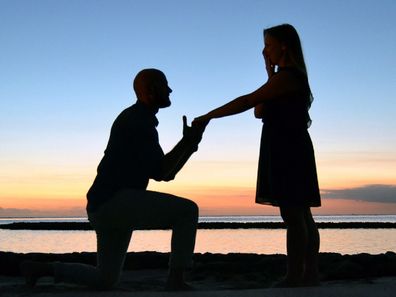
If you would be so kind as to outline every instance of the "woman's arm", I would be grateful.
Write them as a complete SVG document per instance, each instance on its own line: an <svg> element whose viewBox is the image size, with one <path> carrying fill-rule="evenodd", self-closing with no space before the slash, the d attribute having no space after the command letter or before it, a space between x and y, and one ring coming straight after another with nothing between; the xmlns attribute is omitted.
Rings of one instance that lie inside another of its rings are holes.
<svg viewBox="0 0 396 297"><path fill-rule="evenodd" d="M215 109L204 115L193 120L195 121L208 121L215 118L219 118L236 114L241 113L266 101L267 100L275 99L288 93L295 91L300 87L293 75L285 71L286 72L281 72L273 76L262 86L253 92L249 94L241 96L220 107Z"/></svg>

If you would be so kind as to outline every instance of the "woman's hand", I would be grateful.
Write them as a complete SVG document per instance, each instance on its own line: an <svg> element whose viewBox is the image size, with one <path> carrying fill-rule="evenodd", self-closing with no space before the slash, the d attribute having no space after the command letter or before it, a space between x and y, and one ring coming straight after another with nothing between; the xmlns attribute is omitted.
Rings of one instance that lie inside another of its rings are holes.
<svg viewBox="0 0 396 297"><path fill-rule="evenodd" d="M206 124L202 122L195 123L193 122L191 126L188 126L187 121L187 117L183 115L183 138L190 142L191 143L197 146L200 141L202 140L202 136L205 130L206 126Z"/></svg>
<svg viewBox="0 0 396 297"><path fill-rule="evenodd" d="M193 120L192 125L201 125L206 126L209 122L212 119L207 115L203 115L198 117L197 117Z"/></svg>
<svg viewBox="0 0 396 297"><path fill-rule="evenodd" d="M268 78L271 78L275 73L275 65L271 63L271 62L268 56L266 55L264 55L265 62L267 74L268 74Z"/></svg>

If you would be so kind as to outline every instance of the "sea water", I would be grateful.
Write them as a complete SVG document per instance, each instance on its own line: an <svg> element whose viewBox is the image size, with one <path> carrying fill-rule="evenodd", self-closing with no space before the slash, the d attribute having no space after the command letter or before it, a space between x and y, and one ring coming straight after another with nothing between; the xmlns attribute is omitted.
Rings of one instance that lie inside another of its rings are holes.
<svg viewBox="0 0 396 297"><path fill-rule="evenodd" d="M195 252L200 253L208 252L225 254L230 253L286 254L286 231L282 229L214 229L210 230L198 229ZM8 251L18 253L29 253L34 252L47 253L96 252L96 237L94 231L24 230L14 230L0 229L0 251ZM390 251L396 252L396 229L320 229L321 241L320 252L332 252L344 254L350 254L365 253L378 254ZM147 251L170 252L171 231L165 230L151 230L149 231L134 231L131 240L128 251ZM320 222L396 222L396 215L354 215L350 216L316 216L315 221ZM277 216L213 216L209 217L200 217L200 222L280 222L281 218ZM0 224L6 224L16 222L86 222L87 218L0 218Z"/></svg>

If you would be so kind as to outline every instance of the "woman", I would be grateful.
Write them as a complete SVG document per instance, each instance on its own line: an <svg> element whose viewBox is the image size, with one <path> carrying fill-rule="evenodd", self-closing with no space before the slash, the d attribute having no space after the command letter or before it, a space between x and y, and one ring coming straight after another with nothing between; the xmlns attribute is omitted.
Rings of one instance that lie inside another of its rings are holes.
<svg viewBox="0 0 396 297"><path fill-rule="evenodd" d="M318 271L319 233L312 216L310 207L317 207L321 205L316 169L313 146L307 130L311 123L308 111L313 100L310 88L299 36L294 27L288 24L284 24L264 30L264 47L263 54L268 75L268 81L252 93L241 96L218 108L194 120L196 122L208 122L212 119L238 114L254 107L255 116L263 121L256 196L256 203L276 206L280 208L280 213L287 227L287 275L276 285L284 287L315 285L319 282Z"/></svg>

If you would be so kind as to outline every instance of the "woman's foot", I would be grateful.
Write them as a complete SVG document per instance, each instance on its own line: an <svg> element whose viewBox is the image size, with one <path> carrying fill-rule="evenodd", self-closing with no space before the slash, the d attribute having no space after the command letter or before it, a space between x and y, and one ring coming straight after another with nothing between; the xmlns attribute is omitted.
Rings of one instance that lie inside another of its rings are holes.
<svg viewBox="0 0 396 297"><path fill-rule="evenodd" d="M52 276L53 274L53 265L49 263L44 263L33 261L27 260L29 261L23 261L20 265L20 269L21 275L25 277L25 281L27 286L33 287L35 286L39 278L46 276Z"/></svg>

